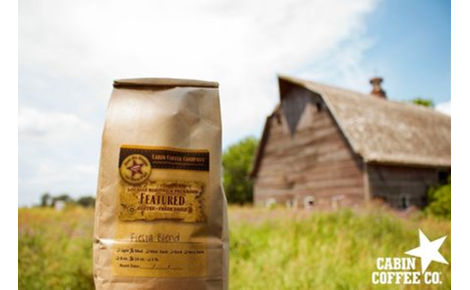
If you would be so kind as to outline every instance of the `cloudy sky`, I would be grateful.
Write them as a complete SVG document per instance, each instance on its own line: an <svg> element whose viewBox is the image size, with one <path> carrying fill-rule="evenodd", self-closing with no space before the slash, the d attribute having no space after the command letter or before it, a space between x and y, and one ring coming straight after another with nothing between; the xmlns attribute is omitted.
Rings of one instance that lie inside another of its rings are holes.
<svg viewBox="0 0 470 290"><path fill-rule="evenodd" d="M253 1L249 0L157 1L107 1L19 0L19 206L39 203L39 196L46 191L52 194L68 193L74 197L94 194L96 188L101 132L113 79L140 77L167 77L215 80L220 82L225 147L248 135L259 136L265 119L278 101L276 74L282 73L366 92L370 90L367 79L376 74L385 77L384 87L392 100L408 100L418 96L433 99L439 109L450 113L450 1L426 0L405 1L345 0L316 1L308 0Z"/></svg>

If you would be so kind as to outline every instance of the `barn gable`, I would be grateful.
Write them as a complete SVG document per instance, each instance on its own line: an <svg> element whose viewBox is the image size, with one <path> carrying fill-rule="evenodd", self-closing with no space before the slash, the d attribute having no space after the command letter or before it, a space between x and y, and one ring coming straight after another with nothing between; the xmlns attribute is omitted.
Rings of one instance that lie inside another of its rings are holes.
<svg viewBox="0 0 470 290"><path fill-rule="evenodd" d="M320 95L304 88L289 83L281 84L282 96L282 102L267 119L261 140L261 145L263 158L257 158L257 177L254 185L255 197L255 204L272 202L303 206L307 204L314 204L319 206L344 205L350 203L356 204L364 200L364 180L361 160L352 150L345 137L342 133Z"/></svg>
<svg viewBox="0 0 470 290"><path fill-rule="evenodd" d="M318 105L322 103L321 97L318 94L299 86L292 86L292 84L280 80L279 83L281 94L281 110L287 122L290 133L294 135L298 124L302 116L305 116L304 112L308 107L309 104L313 104Z"/></svg>

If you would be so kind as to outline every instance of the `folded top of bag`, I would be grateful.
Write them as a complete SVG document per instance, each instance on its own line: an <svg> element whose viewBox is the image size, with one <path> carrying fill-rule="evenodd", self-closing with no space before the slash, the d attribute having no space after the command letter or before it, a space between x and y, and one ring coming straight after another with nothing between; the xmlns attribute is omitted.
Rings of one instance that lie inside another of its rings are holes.
<svg viewBox="0 0 470 290"><path fill-rule="evenodd" d="M213 82L198 80L182 79L160 78L138 78L136 79L120 79L114 81L114 87L117 88L123 87L138 88L176 87L195 87L214 88L218 88L219 86L218 82Z"/></svg>

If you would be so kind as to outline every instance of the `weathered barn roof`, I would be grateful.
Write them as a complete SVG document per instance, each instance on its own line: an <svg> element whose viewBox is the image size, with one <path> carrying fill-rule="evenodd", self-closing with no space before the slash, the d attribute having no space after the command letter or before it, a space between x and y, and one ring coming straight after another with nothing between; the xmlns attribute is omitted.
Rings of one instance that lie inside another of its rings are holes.
<svg viewBox="0 0 470 290"><path fill-rule="evenodd" d="M430 108L407 103L394 101L335 87L285 76L279 76L279 82L287 82L304 88L320 95L355 153L362 157L366 163L380 163L415 166L438 167L451 167L451 118ZM262 157L265 140L261 140L251 176L256 176L260 161ZM263 132L264 139L266 139L267 132ZM267 125L264 130L269 130Z"/></svg>

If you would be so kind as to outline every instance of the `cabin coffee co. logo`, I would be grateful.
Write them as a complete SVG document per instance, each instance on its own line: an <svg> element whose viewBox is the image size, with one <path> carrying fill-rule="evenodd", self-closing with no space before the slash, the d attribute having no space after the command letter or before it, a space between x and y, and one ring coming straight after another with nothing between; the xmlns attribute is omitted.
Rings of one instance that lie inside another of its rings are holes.
<svg viewBox="0 0 470 290"><path fill-rule="evenodd" d="M424 233L419 229L419 238L420 246L406 252L404 253L413 257L412 258L406 257L381 257L377 258L376 265L377 271L372 272L372 284L430 284L442 284L442 272L434 271L426 271L432 261L445 264L448 264L444 257L438 251L445 240L446 236L440 238L433 241L430 241ZM417 271L415 257L419 257L421 260L421 271Z"/></svg>

